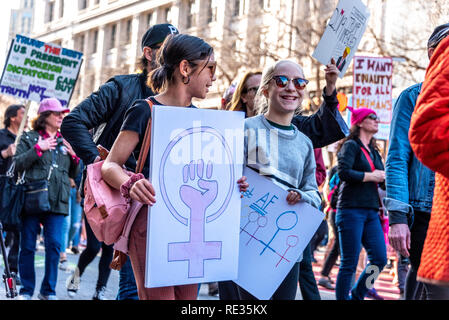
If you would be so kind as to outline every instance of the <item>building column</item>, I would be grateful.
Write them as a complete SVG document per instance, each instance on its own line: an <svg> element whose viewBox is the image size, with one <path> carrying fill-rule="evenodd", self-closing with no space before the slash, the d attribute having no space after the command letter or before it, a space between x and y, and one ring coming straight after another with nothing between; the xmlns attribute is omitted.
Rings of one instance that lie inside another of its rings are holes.
<svg viewBox="0 0 449 320"><path fill-rule="evenodd" d="M101 71L103 67L104 59L106 53L105 48L105 25L104 27L103 25L99 27L98 32L97 44L95 70L95 82L94 87L97 89L102 82L102 75Z"/></svg>

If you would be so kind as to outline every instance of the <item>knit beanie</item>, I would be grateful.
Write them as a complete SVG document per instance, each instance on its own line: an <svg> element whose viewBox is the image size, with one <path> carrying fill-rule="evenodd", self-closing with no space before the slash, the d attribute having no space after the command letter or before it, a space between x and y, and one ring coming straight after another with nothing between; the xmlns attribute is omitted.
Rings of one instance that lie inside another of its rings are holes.
<svg viewBox="0 0 449 320"><path fill-rule="evenodd" d="M361 123L368 115L372 114L376 114L376 112L374 110L366 108L362 108L354 109L353 107L349 107L348 105L347 110L348 108L351 112L351 126Z"/></svg>

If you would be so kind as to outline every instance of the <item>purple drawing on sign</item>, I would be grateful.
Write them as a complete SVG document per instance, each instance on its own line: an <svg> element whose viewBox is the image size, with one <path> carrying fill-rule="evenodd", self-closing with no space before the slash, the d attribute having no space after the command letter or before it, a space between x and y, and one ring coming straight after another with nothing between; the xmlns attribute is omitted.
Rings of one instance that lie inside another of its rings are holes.
<svg viewBox="0 0 449 320"><path fill-rule="evenodd" d="M221 259L222 241L205 241L205 232L206 224L218 218L225 211L233 193L234 186L234 168L231 151L224 138L219 132L212 128L208 127L199 127L185 130L173 139L165 150L161 162L159 177L159 182L162 196L167 207L175 219L184 225L188 226L189 219L178 213L171 202L166 189L164 170L169 154L176 144L183 138L196 133L206 133L211 134L218 138L229 159L230 180L224 202L217 211L209 215L206 214L207 209L216 201L218 193L219 185L218 180L212 180L213 170L213 164L209 161L205 167L204 160L192 161L187 165L184 166L182 172L184 184L179 187L179 196L181 200L189 209L190 226L189 239L185 242L168 243L168 262L183 261L188 261L188 278L204 277L204 260ZM197 181L195 188L188 184L189 180L193 182Z"/></svg>

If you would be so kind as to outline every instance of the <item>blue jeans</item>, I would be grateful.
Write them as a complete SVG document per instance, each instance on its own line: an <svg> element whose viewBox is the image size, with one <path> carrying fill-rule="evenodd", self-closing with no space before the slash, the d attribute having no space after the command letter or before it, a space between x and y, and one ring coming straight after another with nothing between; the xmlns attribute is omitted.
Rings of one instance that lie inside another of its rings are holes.
<svg viewBox="0 0 449 320"><path fill-rule="evenodd" d="M341 255L340 269L337 277L336 290L336 300L348 300L352 277L355 273L362 244L367 253L369 262L364 270L360 275L358 280L351 292L352 300L363 300L368 291L372 286L387 262L387 258L385 241L377 210L361 208L346 208L337 210L336 221L340 245Z"/></svg>
<svg viewBox="0 0 449 320"><path fill-rule="evenodd" d="M132 267L131 262L128 257L126 261L122 267L119 274L119 290L117 295L116 300L139 300L137 290L136 282L134 276Z"/></svg>
<svg viewBox="0 0 449 320"><path fill-rule="evenodd" d="M26 216L22 218L21 240L19 258L19 268L20 278L22 282L22 286L20 290L21 295L26 294L32 296L35 288L35 273L34 262L37 236L39 231L39 224L42 223L43 228L45 251L45 272L40 291L41 295L56 295L55 289L57 281L59 259L61 247L61 230L64 219L64 215L47 213L40 216Z"/></svg>
<svg viewBox="0 0 449 320"><path fill-rule="evenodd" d="M68 234L67 245L72 241L72 246L78 246L80 239L80 234L82 218L82 209L81 204L77 202L77 192L76 188L72 188L70 195L70 205L69 209L70 213L70 226Z"/></svg>

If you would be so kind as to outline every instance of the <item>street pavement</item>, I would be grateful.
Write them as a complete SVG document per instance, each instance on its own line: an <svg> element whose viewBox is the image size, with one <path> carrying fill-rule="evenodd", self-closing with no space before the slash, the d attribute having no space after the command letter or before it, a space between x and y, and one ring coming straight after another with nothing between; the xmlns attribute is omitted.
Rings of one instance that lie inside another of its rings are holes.
<svg viewBox="0 0 449 320"><path fill-rule="evenodd" d="M80 289L76 297L71 298L67 295L66 286L66 281L76 266L80 256L67 251L68 263L68 271L59 270L56 290L56 294L59 300L91 300L94 293L98 274L98 263L100 258L100 254L89 264L81 278ZM374 285L380 295L386 300L395 300L399 299L399 291L393 283L393 277L388 270L384 270ZM38 246L35 257L36 287L32 300L38 300L37 296L39 291L44 272L44 261L45 253L42 246ZM109 300L114 300L118 291L119 276L119 272L115 270L111 270L106 292L105 297ZM316 279L319 280L319 274L323 261L324 249L320 248L314 255L318 262L313 264L313 269ZM218 296L208 296L208 284L201 284L198 300L218 300ZM320 293L322 300L335 300L335 291L326 289L319 286ZM3 282L0 286L0 300L7 300L5 293L5 288ZM338 271L338 266L334 266L330 275L335 282ZM302 300L301 293L298 287L296 300ZM0 263L0 271L3 275L3 259L1 256Z"/></svg>

